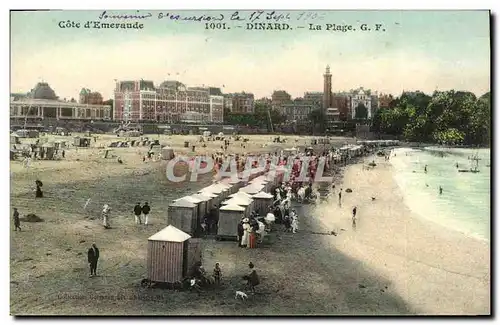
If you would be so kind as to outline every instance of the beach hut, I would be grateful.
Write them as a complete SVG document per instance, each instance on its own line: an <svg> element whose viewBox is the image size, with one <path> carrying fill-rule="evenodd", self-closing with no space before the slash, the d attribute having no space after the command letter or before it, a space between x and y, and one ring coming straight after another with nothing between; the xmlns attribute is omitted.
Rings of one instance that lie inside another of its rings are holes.
<svg viewBox="0 0 500 325"><path fill-rule="evenodd" d="M199 220L198 221L205 215L207 207L206 208L207 201L193 196L186 196L179 199L173 201L176 202L180 200L184 200L192 203L196 205L197 207L197 215ZM197 221L197 225L201 224Z"/></svg>
<svg viewBox="0 0 500 325"><path fill-rule="evenodd" d="M221 183L215 183L211 185L201 190L201 191L206 192L212 193L217 195L217 204L219 204L228 197L229 193L229 186Z"/></svg>
<svg viewBox="0 0 500 325"><path fill-rule="evenodd" d="M254 210L255 210L260 214L258 215L264 216L268 212L268 208L272 205L274 196L271 194L260 191L262 192L252 195L252 197L254 201Z"/></svg>
<svg viewBox="0 0 500 325"><path fill-rule="evenodd" d="M223 206L228 205L236 205L241 206L245 208L245 217L250 217L251 214L253 210L254 212L254 200L250 198L241 196L236 196L228 200L223 202L222 204Z"/></svg>
<svg viewBox="0 0 500 325"><path fill-rule="evenodd" d="M91 142L91 140L90 138L82 137L74 137L74 146L79 147L89 147Z"/></svg>
<svg viewBox="0 0 500 325"><path fill-rule="evenodd" d="M54 143L46 143L42 145L40 149L43 153L44 160L45 159L51 160L54 159L55 152L55 148L53 144ZM42 156L42 153L41 154Z"/></svg>
<svg viewBox="0 0 500 325"><path fill-rule="evenodd" d="M239 191L239 192L229 195L229 198L238 197L243 197L249 199L253 198L252 197L252 195L248 194L249 193Z"/></svg>
<svg viewBox="0 0 500 325"><path fill-rule="evenodd" d="M200 215L200 220L206 214L210 212L210 208L212 207L212 202L213 196L209 194L203 195L205 194L201 194L197 193L196 194L192 194L191 197L194 198L201 200L203 203L204 209Z"/></svg>
<svg viewBox="0 0 500 325"><path fill-rule="evenodd" d="M235 205L224 205L219 209L218 230L217 235L217 239L225 238L228 239L237 239L237 227L240 222L245 216L245 208L241 206Z"/></svg>
<svg viewBox="0 0 500 325"><path fill-rule="evenodd" d="M168 210L168 223L189 234L193 235L197 229L199 224L198 215L198 206L191 202L184 199L176 201L169 205Z"/></svg>
<svg viewBox="0 0 500 325"><path fill-rule="evenodd" d="M269 193L273 185L272 182L267 179L266 175L262 175L249 182L252 186L254 184L256 185L260 185L264 186L263 192L264 191Z"/></svg>
<svg viewBox="0 0 500 325"><path fill-rule="evenodd" d="M170 160L174 158L175 157L173 149L169 147L163 147L161 150L161 159L164 160Z"/></svg>
<svg viewBox="0 0 500 325"><path fill-rule="evenodd" d="M240 178L240 174L236 174L236 176L233 180L232 176L229 181L229 184L234 186L236 189L236 191L234 192L238 192L240 188L245 186L245 182Z"/></svg>
<svg viewBox="0 0 500 325"><path fill-rule="evenodd" d="M210 200L208 201L207 208L208 212L215 204L217 204L218 195L210 192L208 191L204 191L204 189L202 189L202 190L195 194L196 195L200 195L204 197L208 197Z"/></svg>
<svg viewBox="0 0 500 325"><path fill-rule="evenodd" d="M240 179L236 179L234 180L231 178L225 178L221 180L220 183L225 185L228 186L228 191L229 195L236 193L242 187L242 183Z"/></svg>
<svg viewBox="0 0 500 325"><path fill-rule="evenodd" d="M148 238L147 270L148 276L148 280L153 282L168 283L172 284L177 282L181 282L189 273L196 263L201 262L202 258L202 252L201 241L198 239L194 239L188 234L171 225Z"/></svg>

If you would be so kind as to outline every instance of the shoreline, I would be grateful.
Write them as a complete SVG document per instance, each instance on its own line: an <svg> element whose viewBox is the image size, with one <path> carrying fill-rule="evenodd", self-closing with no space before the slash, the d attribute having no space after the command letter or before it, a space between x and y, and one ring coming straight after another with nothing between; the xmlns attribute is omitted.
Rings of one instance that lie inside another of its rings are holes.
<svg viewBox="0 0 500 325"><path fill-rule="evenodd" d="M403 200L402 190L393 178L393 165L377 157L365 156L364 161L376 160L377 166L372 170L362 170L362 162L348 165L342 171L342 180L336 187L334 196L311 210L311 215L318 218L321 227L336 231L338 235L325 237L325 244L334 246L345 254L360 261L393 281L394 289L419 314L435 315L439 314L456 315L460 314L475 315L490 313L490 243L444 227L429 220L425 220L412 212ZM352 230L351 221L351 211L356 204L358 212L358 222L356 231ZM342 208L337 205L339 187L343 187ZM351 188L353 193L345 193L346 188ZM375 200L371 201L371 196L376 196Z"/></svg>
<svg viewBox="0 0 500 325"><path fill-rule="evenodd" d="M456 232L458 236L463 236L483 242L490 243L490 235L483 229L478 229L467 223L461 215L453 217L457 210L452 209L441 210L442 207L436 198L429 197L430 194L427 188L417 189L405 181L406 177L411 177L418 174L409 174L410 169L410 165L403 167L410 162L399 162L396 166L391 158L390 162L392 178L397 184L403 198L404 203L409 209L414 217L426 223L433 227L439 227L448 232ZM441 184L446 188L448 184L440 182L450 179L440 177L441 170L438 174L431 175L431 178L425 181L426 187L428 182L433 182L437 193L437 184ZM424 209L419 205L421 200L426 199L434 200L431 206L436 210L431 213L427 213L429 209ZM460 153L451 151L420 149L422 152L427 151L433 154L436 152L445 152L452 155L460 155ZM457 203L444 195L444 203L449 204ZM402 150L407 149L410 156L415 153L415 148L399 148ZM438 218L432 217L435 213L444 215ZM483 218L480 220L486 219L485 211L481 211ZM420 200L416 200L414 196L420 197ZM478 175L489 174L489 171ZM403 151L400 155L404 155ZM420 179L415 181L420 182ZM459 194L464 195L464 193Z"/></svg>

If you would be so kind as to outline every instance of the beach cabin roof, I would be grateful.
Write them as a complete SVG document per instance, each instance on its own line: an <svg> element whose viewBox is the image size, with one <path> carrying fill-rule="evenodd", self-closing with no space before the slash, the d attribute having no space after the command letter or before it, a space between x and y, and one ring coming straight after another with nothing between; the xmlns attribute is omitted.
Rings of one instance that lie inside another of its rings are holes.
<svg viewBox="0 0 500 325"><path fill-rule="evenodd" d="M239 205L247 206L250 205L253 201L253 199L249 198L245 198L240 196L241 197L234 197L222 203L225 205L232 205L230 204Z"/></svg>
<svg viewBox="0 0 500 325"><path fill-rule="evenodd" d="M261 191L256 194L252 195L253 198L257 198L268 199L274 198L275 197L271 194L264 192Z"/></svg>
<svg viewBox="0 0 500 325"><path fill-rule="evenodd" d="M236 197L242 197L251 198L251 195L245 192L239 192L229 195L229 198Z"/></svg>
<svg viewBox="0 0 500 325"><path fill-rule="evenodd" d="M264 187L263 185L253 184L246 186L240 189L239 191L244 192L250 194L255 194L261 191Z"/></svg>
<svg viewBox="0 0 500 325"><path fill-rule="evenodd" d="M219 210L224 211L237 211L244 212L246 209L243 207L236 205L232 204L234 205L229 204L231 205L226 205L222 206Z"/></svg>
<svg viewBox="0 0 500 325"><path fill-rule="evenodd" d="M205 197L211 198L215 198L219 196L211 192L207 191L204 189L203 189L197 194L202 195Z"/></svg>
<svg viewBox="0 0 500 325"><path fill-rule="evenodd" d="M232 185L236 184L241 181L241 180L236 173L230 177L225 178L220 181L222 185L228 186L229 184L229 188ZM235 178L234 180L232 179Z"/></svg>
<svg viewBox="0 0 500 325"><path fill-rule="evenodd" d="M180 207L193 208L197 206L193 203L182 198L182 199L177 200L171 204L170 205L170 206L175 207Z"/></svg>
<svg viewBox="0 0 500 325"><path fill-rule="evenodd" d="M217 188L212 185L209 186L204 188L198 192L204 194L202 193L218 194L222 192L223 190Z"/></svg>
<svg viewBox="0 0 500 325"><path fill-rule="evenodd" d="M211 185L214 186L218 186L224 189L226 189L230 188L230 186L221 182L217 182L217 183Z"/></svg>
<svg viewBox="0 0 500 325"><path fill-rule="evenodd" d="M180 200L184 200L195 204L202 202L203 200L200 199L192 196L186 196L184 197L183 197L179 199L174 200L174 202L176 202Z"/></svg>
<svg viewBox="0 0 500 325"><path fill-rule="evenodd" d="M196 198L202 201L208 201L212 198L216 196L215 195L213 196L209 196L202 194L197 193L192 195L191 196L191 197Z"/></svg>
<svg viewBox="0 0 500 325"><path fill-rule="evenodd" d="M191 238L192 237L188 234L171 225L170 225L165 228L148 238L148 240L155 241L181 242L183 242Z"/></svg>
<svg viewBox="0 0 500 325"><path fill-rule="evenodd" d="M205 191L211 192L217 194L223 192L223 191L228 189L230 186L220 183L215 183L203 189L203 191L207 190Z"/></svg>

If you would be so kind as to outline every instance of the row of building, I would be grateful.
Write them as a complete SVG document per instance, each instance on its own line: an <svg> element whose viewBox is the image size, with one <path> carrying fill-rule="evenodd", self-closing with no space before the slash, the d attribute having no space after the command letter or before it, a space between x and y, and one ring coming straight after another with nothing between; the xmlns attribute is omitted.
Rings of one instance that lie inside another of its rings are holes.
<svg viewBox="0 0 500 325"><path fill-rule="evenodd" d="M254 95L249 93L239 93L223 95L219 88L209 87L187 87L180 82L171 80L161 83L157 88L152 81L136 80L134 81L117 81L114 93L114 98L112 106L104 103L102 95L87 88L83 88L80 93L78 102L74 99L60 99L47 82L40 82L28 93L19 94L13 93L10 99L10 118L15 119L53 119L108 120L155 121L173 123L177 122L192 123L210 123L221 124L224 120L224 108L235 113L254 113Z"/></svg>
<svg viewBox="0 0 500 325"><path fill-rule="evenodd" d="M75 99L60 99L47 82L40 82L28 93L13 93L10 97L10 118L15 120L20 119L41 120L39 119L71 119L94 120L99 119L104 120L108 120L112 118L112 109L111 105L105 105L99 92L93 92L88 89L82 89L78 103Z"/></svg>
<svg viewBox="0 0 500 325"><path fill-rule="evenodd" d="M283 90L274 91L270 99L266 98L259 99L255 102L268 105L279 112L286 117L287 122L298 122L308 120L309 115L313 110L322 109L328 120L347 120L359 118L362 119L371 119L375 113L379 108L388 108L393 99L392 95L379 94L368 89L362 87L345 92L332 92L332 75L328 65L324 75L324 92L305 92L303 97L292 99L291 95Z"/></svg>
<svg viewBox="0 0 500 325"><path fill-rule="evenodd" d="M153 121L172 123L207 123L222 124L224 120L224 112L243 114L255 114L255 103L260 103L278 111L286 117L287 122L306 122L312 110L321 109L329 120L371 119L378 108L388 107L393 98L389 95L381 95L361 87L347 92L332 93L332 75L328 65L324 75L324 92L305 92L303 97L292 99L291 95L283 90L275 90L271 97L255 100L254 95L246 92L223 94L220 88L210 87L188 87L179 81L167 80L156 87L151 80L116 81L114 92L113 105L106 105L101 94L86 88L81 89L78 100L61 100L47 83L41 81L27 94L11 94L10 111L11 118L98 119L108 120Z"/></svg>

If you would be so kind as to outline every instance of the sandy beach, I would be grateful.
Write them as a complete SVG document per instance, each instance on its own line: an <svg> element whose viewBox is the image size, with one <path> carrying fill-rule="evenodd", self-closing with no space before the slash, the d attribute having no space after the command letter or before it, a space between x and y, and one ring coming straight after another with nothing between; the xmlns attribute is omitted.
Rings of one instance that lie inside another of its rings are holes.
<svg viewBox="0 0 500 325"><path fill-rule="evenodd" d="M115 159L104 159L98 146L108 143L113 139L104 135L89 149L68 150L64 161L37 161L28 169L22 167L20 162L11 162L11 206L19 208L21 215L34 212L46 221L39 223L21 223L22 232L11 231L11 315L318 315L489 314L489 243L475 240L418 219L405 206L397 186L391 177L391 166L379 158L374 170L364 170L361 163L345 167L342 188L351 188L353 193L344 193L342 207L337 206L337 196L318 206L297 207L300 219L300 229L297 235L280 231L271 233L260 249L242 249L234 242L203 241L203 264L209 273L217 261L222 265L222 282L221 287L198 293L142 288L139 282L146 277L147 238L167 225L167 207L172 200L193 193L212 182L212 175L206 175L197 182L172 183L167 180L164 172L165 162L142 162L146 147L113 149L113 153L123 158L125 164L118 164ZM243 287L242 275L246 274L249 260L255 264L261 278L257 294L246 302L236 301L233 293ZM237 142L230 147L233 152L269 151L298 145L305 137L272 147L268 136L247 136L251 139L245 149ZM151 223L148 227L134 225L132 209L137 201L152 203ZM101 250L97 277L89 278L86 251L94 241ZM196 141L196 136L162 137L162 141L169 142L177 153L186 153L190 150L183 147L183 140ZM97 217L104 202L112 205L111 230L105 230ZM36 177L44 182L44 198L35 200L33 187ZM351 212L353 205L357 205L359 219L356 232L351 229ZM208 153L218 149L218 142L202 149ZM337 236L316 233L337 231ZM82 208L90 197L88 208ZM338 138L340 144L347 140Z"/></svg>
<svg viewBox="0 0 500 325"><path fill-rule="evenodd" d="M339 236L324 236L324 244L333 247L353 259L357 260L389 281L388 290L402 298L408 305L412 313L438 315L484 315L490 313L490 247L489 242L474 239L415 216L405 205L400 190L392 177L392 166L382 158L371 158L365 158L365 164L375 159L377 166L373 169L365 169L362 164L349 165L345 171L342 184L337 186L336 193L329 203L325 203L315 209L314 216L319 218L322 226L329 230L335 229L340 232ZM352 188L353 193L343 193L342 208L338 206L338 187ZM358 219L356 231L352 231L351 219L353 206L357 206L357 215ZM347 231L339 231L341 227Z"/></svg>

